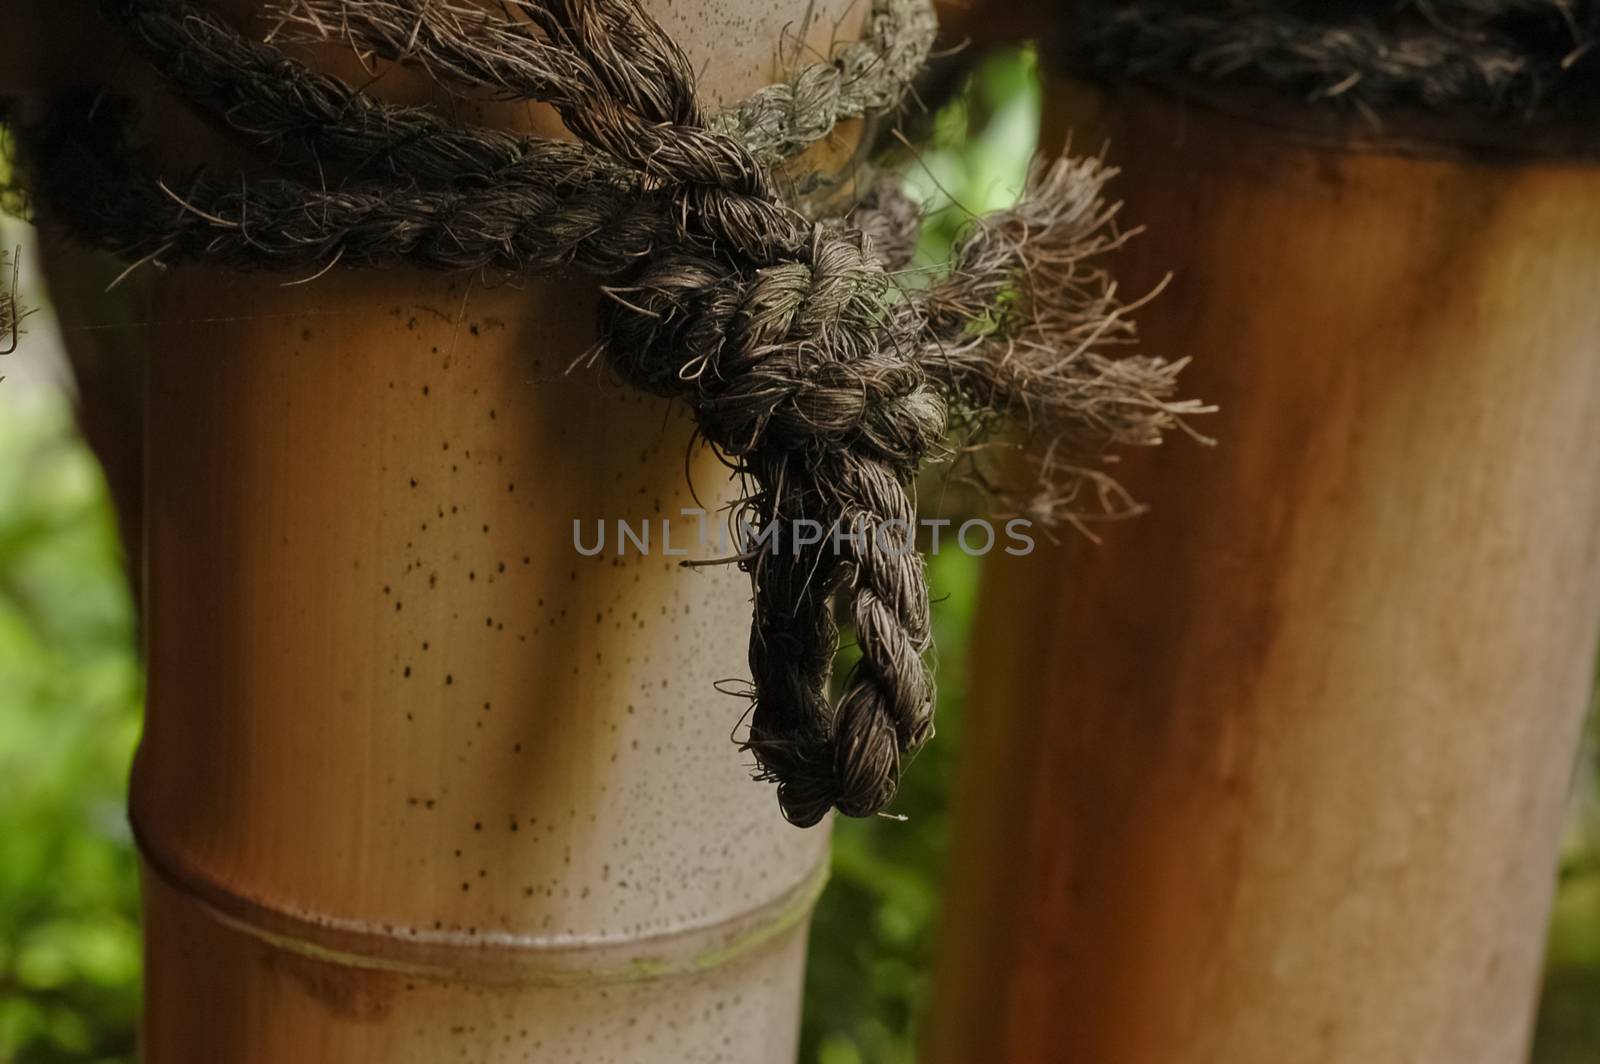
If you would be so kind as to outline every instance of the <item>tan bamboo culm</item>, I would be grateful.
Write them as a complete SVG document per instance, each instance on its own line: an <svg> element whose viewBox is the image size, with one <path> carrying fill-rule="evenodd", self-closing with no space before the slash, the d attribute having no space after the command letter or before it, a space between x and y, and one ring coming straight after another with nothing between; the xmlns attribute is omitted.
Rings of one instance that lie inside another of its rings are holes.
<svg viewBox="0 0 1600 1064"><path fill-rule="evenodd" d="M148 720L133 779L132 818L145 861L146 981L142 1058L150 1064L574 1060L788 1062L795 1051L805 926L825 868L826 832L790 829L729 738L742 708L713 684L746 674L748 591L731 565L685 572L671 556L581 557L572 546L573 519L674 519L677 543L697 535L681 507L717 507L732 494L724 467L701 449L685 469L692 425L680 411L569 367L591 342L598 293L590 282L485 285L482 279L335 270L308 285L199 267L163 274L150 307L146 517ZM646 3L690 54L711 100L736 98L772 81L797 55L803 10L741 0L705 9ZM189 163L224 151L159 92L145 93L172 158ZM862 5L830 0L811 6L804 41L813 56L856 28ZM553 128L546 114L494 105L475 116ZM413 100L431 90L395 76L381 90ZM260 14L251 0L230 5L241 18ZM325 48L318 62L354 61Z"/></svg>
<svg viewBox="0 0 1600 1064"><path fill-rule="evenodd" d="M1127 463L1124 482L1153 512L1056 553L993 563L977 630L973 743L961 787L941 983L926 1045L934 1064L1081 1062L1097 1064L1520 1064L1526 1051L1562 815L1600 631L1600 300L1600 166L1534 155L1476 163L1435 144L1339 144L1132 89L1108 99L1063 83L1048 95L1052 123L1073 125L1079 146L1109 140L1126 217L1146 226L1118 267L1134 291L1174 278L1139 321L1150 351L1195 356L1185 387L1222 408L1202 426L1219 447L1180 446Z"/></svg>

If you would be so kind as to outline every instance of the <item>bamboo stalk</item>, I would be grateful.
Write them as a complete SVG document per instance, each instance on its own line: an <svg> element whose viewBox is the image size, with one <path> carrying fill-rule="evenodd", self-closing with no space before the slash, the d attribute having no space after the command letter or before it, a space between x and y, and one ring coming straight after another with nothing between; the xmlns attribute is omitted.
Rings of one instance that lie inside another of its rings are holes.
<svg viewBox="0 0 1600 1064"><path fill-rule="evenodd" d="M285 1061L316 1047L317 1060L435 1061L464 1048L473 1059L583 1059L631 1045L640 1059L683 1060L725 1041L732 1060L785 1060L792 1054L806 915L822 874L826 836L789 829L728 739L739 710L712 685L741 674L749 608L736 570L681 571L674 557L578 556L571 523L620 516L657 522L695 504L683 476L690 425L666 406L564 371L586 342L596 298L588 285L469 292L466 280L333 274L310 291L192 272L162 285L149 393L148 596L150 711L133 779L132 818L147 864L147 1061ZM725 474L713 461L693 462L702 500L723 498ZM694 543L694 519L676 519L675 542Z"/></svg>
<svg viewBox="0 0 1600 1064"><path fill-rule="evenodd" d="M150 316L145 516L149 709L132 785L131 816L145 861L146 992L142 1052L149 1064L316 1061L792 1060L807 921L825 869L827 833L791 829L730 740L742 706L713 685L746 675L748 584L730 565L687 572L662 551L582 557L573 547L573 521L671 521L674 546L694 544L700 523L681 508L721 506L734 491L720 462L690 445L693 426L679 410L570 367L592 343L597 291L586 281L485 285L482 278L335 271L306 284L188 267L161 277ZM710 101L733 99L773 80L804 41L812 56L857 27L862 6L834 0L803 10L742 0L700 12L649 3L692 57ZM171 156L203 158L223 150L158 97L153 107ZM550 126L548 116L456 101L467 112ZM396 77L385 88L414 99L417 88Z"/></svg>
<svg viewBox="0 0 1600 1064"><path fill-rule="evenodd" d="M1219 448L1182 447L1127 463L1123 479L1154 512L1089 543L993 563L979 622L972 741L957 798L956 853L939 987L927 1042L931 1061L1080 1061L1098 1064L1267 1064L1429 1061L1511 1064L1525 1054L1564 805L1600 627L1600 309L1590 289L1600 262L1600 169L1588 162L1532 157L1483 162L1424 145L1332 143L1134 90L1107 101L1064 84L1051 93L1056 125L1075 124L1080 146L1109 135L1128 218L1148 227L1118 262L1133 290L1175 277L1139 320L1150 351L1197 356L1186 389L1222 407L1204 427Z"/></svg>

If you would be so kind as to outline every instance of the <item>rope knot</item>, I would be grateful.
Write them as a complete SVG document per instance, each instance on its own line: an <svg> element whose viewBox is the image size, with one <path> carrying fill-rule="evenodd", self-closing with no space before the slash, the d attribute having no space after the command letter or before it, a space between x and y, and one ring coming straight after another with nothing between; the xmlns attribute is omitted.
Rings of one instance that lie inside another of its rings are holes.
<svg viewBox="0 0 1600 1064"><path fill-rule="evenodd" d="M746 456L763 447L812 452L855 446L908 473L941 443L946 430L946 408L912 349L894 344L887 280L882 267L860 235L817 227L812 243L798 252L805 258L745 269L697 256L671 255L644 267L632 285L615 289L603 313L601 335L613 364L630 383L655 393L687 399L694 406L706 438L732 456Z"/></svg>

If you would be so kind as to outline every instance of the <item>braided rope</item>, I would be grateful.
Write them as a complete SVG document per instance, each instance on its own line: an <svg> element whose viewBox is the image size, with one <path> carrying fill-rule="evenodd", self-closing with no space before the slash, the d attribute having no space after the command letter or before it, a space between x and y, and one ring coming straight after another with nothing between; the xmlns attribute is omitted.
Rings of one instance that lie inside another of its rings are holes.
<svg viewBox="0 0 1600 1064"><path fill-rule="evenodd" d="M1062 38L1067 66L1090 76L1110 80L1159 80L1181 78L1278 88L1311 101L1339 102L1374 111L1408 106L1497 117L1593 117L1600 108L1600 4L1590 0L1359 0L1336 4L1307 0L1087 0L1073 4Z"/></svg>
<svg viewBox="0 0 1600 1064"><path fill-rule="evenodd" d="M343 40L365 53L420 67L440 81L554 106L576 144L448 124L431 110L386 104L246 38L187 0L101 0L109 17L185 99L272 154L276 174L226 177L202 173L171 187L132 141L127 108L67 96L20 134L47 205L85 237L134 260L203 258L248 267L417 264L442 269L497 268L537 274L570 266L615 279L600 313L598 352L635 387L688 401L703 435L743 477L742 523L762 533L807 523L848 532L810 545L771 540L742 560L755 588L750 660L755 702L745 743L795 824L813 825L831 809L869 816L892 800L904 760L933 734L934 686L925 657L932 638L923 562L914 547L915 508L905 488L924 460L941 452L952 413L979 426L1003 420L1038 426L1076 455L1094 455L1110 444L1151 444L1195 404L1170 402L1180 363L1103 353L1132 339L1132 329L1096 256L1120 244L1100 192L1110 174L1096 162L1063 160L1037 172L1017 209L973 223L944 278L903 293L889 270L910 252L916 214L880 185L848 220L810 221L777 194L769 167L825 135L839 119L893 106L930 48L934 26L925 0L884 0L871 16L869 36L716 116L702 112L686 57L633 0L503 0L495 10L459 0L293 0L281 8L280 40ZM836 706L826 695L838 636L831 606L836 594L848 601L862 656ZM1033 509L1043 515L1068 508L1090 474L1071 467L1047 478Z"/></svg>

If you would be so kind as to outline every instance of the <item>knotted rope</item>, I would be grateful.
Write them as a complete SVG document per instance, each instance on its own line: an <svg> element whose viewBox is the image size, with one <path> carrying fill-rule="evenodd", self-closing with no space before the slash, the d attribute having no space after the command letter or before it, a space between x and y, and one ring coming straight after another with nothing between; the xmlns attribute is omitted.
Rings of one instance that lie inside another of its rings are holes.
<svg viewBox="0 0 1600 1064"><path fill-rule="evenodd" d="M833 807L856 817L881 811L894 795L903 763L934 732L928 597L907 485L925 459L940 454L953 416L975 432L1005 420L1047 433L1054 453L1088 460L1112 444L1152 445L1194 404L1170 402L1179 363L1113 352L1133 331L1097 256L1121 243L1100 193L1110 173L1093 160L1062 160L1038 171L1017 208L973 223L940 279L908 292L894 279L915 234L915 213L886 186L876 186L849 219L810 220L781 197L771 168L828 133L839 119L892 108L929 51L934 26L926 0L883 0L870 16L866 38L715 116L703 112L686 56L634 0L502 0L493 9L461 0L294 0L281 6L278 39L349 42L365 54L417 66L449 85L553 105L577 143L451 124L429 109L391 105L294 61L184 0L102 0L107 16L188 102L273 154L271 176L196 174L169 185L133 141L128 110L102 98L62 98L19 133L39 194L83 236L134 261L200 258L248 267L418 266L542 273L572 267L609 279L596 350L632 385L689 403L702 433L744 479L741 517L762 545L741 560L755 588L750 660L754 703L745 742L793 823L813 825ZM848 602L862 656L836 706L827 695L838 635L831 606L836 594ZM1070 512L1081 484L1102 482L1084 465L1054 465L1032 506L1041 516ZM760 536L803 520L848 532L808 546Z"/></svg>
<svg viewBox="0 0 1600 1064"><path fill-rule="evenodd" d="M1376 113L1401 106L1492 117L1594 117L1600 113L1600 4L1590 0L1307 0L1084 0L1073 3L1061 39L1069 67L1096 78L1168 81L1186 79L1273 87L1312 101L1344 102Z"/></svg>

